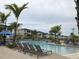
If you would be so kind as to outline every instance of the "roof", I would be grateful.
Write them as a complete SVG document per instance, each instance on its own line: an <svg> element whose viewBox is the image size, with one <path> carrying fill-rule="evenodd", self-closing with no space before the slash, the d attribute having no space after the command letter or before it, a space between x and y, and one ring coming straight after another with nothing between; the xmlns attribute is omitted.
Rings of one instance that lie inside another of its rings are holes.
<svg viewBox="0 0 79 59"><path fill-rule="evenodd" d="M35 31L30 29L24 28L19 29L17 30L24 30L33 31ZM37 31L36 29L37 33L41 33L47 35L49 33L45 33L41 31Z"/></svg>

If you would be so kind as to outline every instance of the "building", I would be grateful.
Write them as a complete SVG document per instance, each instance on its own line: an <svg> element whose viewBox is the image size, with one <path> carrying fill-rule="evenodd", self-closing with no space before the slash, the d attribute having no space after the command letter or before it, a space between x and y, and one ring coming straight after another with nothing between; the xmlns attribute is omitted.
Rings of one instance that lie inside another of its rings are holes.
<svg viewBox="0 0 79 59"><path fill-rule="evenodd" d="M22 29L18 29L17 31L17 35L22 35L22 37L27 38L32 38L33 32L34 30L23 28ZM36 36L37 35L36 37L39 39L46 38L48 37L48 33L46 33L39 31L35 31L37 32Z"/></svg>
<svg viewBox="0 0 79 59"><path fill-rule="evenodd" d="M26 38L30 38L31 36L32 30L24 28L22 29L18 29L17 34L18 35L22 35L22 37Z"/></svg>

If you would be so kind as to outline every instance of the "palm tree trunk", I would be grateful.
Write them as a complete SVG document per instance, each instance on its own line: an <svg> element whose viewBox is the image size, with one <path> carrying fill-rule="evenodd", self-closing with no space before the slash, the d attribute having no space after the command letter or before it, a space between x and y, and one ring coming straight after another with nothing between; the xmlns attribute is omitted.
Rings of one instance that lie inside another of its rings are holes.
<svg viewBox="0 0 79 59"><path fill-rule="evenodd" d="M55 34L55 44L56 42L56 32Z"/></svg>
<svg viewBox="0 0 79 59"><path fill-rule="evenodd" d="M79 35L79 25L78 27L78 37Z"/></svg>
<svg viewBox="0 0 79 59"><path fill-rule="evenodd" d="M5 21L5 32L7 28L6 26L7 26Z"/></svg>
<svg viewBox="0 0 79 59"><path fill-rule="evenodd" d="M79 37L79 26L78 26L78 37ZM79 39L79 38L78 38Z"/></svg>
<svg viewBox="0 0 79 59"><path fill-rule="evenodd" d="M16 27L14 30L14 35L13 44L15 42L16 38Z"/></svg>
<svg viewBox="0 0 79 59"><path fill-rule="evenodd" d="M14 30L15 32L15 34L13 42L14 44L17 39L17 29L18 19L16 19L17 21L16 22L16 26Z"/></svg>
<svg viewBox="0 0 79 59"><path fill-rule="evenodd" d="M4 45L6 44L6 35L4 33L3 37ZM6 22L4 22L4 29L2 30L6 31Z"/></svg>

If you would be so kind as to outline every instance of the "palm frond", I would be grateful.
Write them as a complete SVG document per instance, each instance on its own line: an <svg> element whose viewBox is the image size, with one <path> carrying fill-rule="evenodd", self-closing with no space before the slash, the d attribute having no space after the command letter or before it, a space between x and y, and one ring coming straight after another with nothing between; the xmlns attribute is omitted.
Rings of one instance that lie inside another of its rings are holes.
<svg viewBox="0 0 79 59"><path fill-rule="evenodd" d="M11 5L13 4L9 5L5 5L6 7L6 9L13 10L11 11L16 12L15 8Z"/></svg>
<svg viewBox="0 0 79 59"><path fill-rule="evenodd" d="M29 4L27 3L25 4L19 8L19 14L20 14L22 10L28 8L27 5Z"/></svg>
<svg viewBox="0 0 79 59"><path fill-rule="evenodd" d="M11 12L9 12L6 16L5 14L5 19L6 19L10 16Z"/></svg>
<svg viewBox="0 0 79 59"><path fill-rule="evenodd" d="M6 9L8 9L12 11L15 15L16 17L18 16L16 16L17 12L14 6L14 4L10 4L12 5L5 5L6 7Z"/></svg>
<svg viewBox="0 0 79 59"><path fill-rule="evenodd" d="M3 24L6 19L5 18L5 14L1 12L0 15L1 22L2 22Z"/></svg>
<svg viewBox="0 0 79 59"><path fill-rule="evenodd" d="M3 24L5 21L6 19L7 21L7 19L10 15L10 13L6 15L4 15L6 14L1 12L0 15L0 17Z"/></svg>
<svg viewBox="0 0 79 59"><path fill-rule="evenodd" d="M19 14L19 8L16 4L12 4L12 5L15 10L14 15L15 13L15 15L18 20Z"/></svg>
<svg viewBox="0 0 79 59"><path fill-rule="evenodd" d="M16 10L18 10L18 6L16 4L12 4L13 8Z"/></svg>
<svg viewBox="0 0 79 59"><path fill-rule="evenodd" d="M20 7L20 12L24 9L29 7L25 7L29 4L27 3L25 4L24 5Z"/></svg>
<svg viewBox="0 0 79 59"><path fill-rule="evenodd" d="M18 25L17 22L14 22L9 25L15 28L16 28L17 25L17 28L22 24L18 23Z"/></svg>
<svg viewBox="0 0 79 59"><path fill-rule="evenodd" d="M29 4L27 3L25 4L20 7L19 8L16 4L6 5L6 9L10 9L10 10L14 12L12 13L14 13L16 18L18 19L19 16L23 9L28 8L25 6Z"/></svg>

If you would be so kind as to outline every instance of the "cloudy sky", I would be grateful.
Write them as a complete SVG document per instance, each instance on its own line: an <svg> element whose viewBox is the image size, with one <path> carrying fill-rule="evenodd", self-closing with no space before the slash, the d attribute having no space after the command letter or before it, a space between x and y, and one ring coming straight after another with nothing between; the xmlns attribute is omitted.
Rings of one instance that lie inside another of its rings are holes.
<svg viewBox="0 0 79 59"><path fill-rule="evenodd" d="M75 17L76 15L75 5L74 0L0 0L0 11L7 13L10 11L6 10L5 11L5 6L3 5L15 3L19 5L19 6L25 3L29 2L28 6L29 8L23 11L20 16L19 20L19 24L20 23L24 24L20 26L23 28L25 28L25 27L30 29L34 29L45 32L48 32L52 26L58 25L62 25L62 31L61 29L62 33L63 34L68 35L72 32L72 28L75 28L75 33L77 33L77 29ZM10 23L16 21L14 15L13 14L8 18L7 22Z"/></svg>

